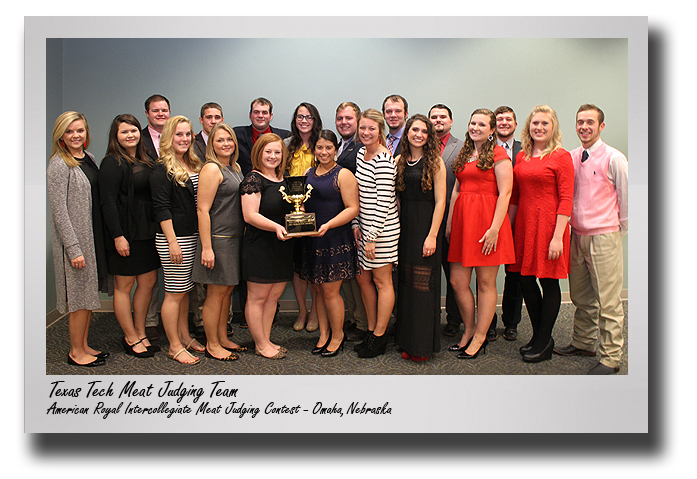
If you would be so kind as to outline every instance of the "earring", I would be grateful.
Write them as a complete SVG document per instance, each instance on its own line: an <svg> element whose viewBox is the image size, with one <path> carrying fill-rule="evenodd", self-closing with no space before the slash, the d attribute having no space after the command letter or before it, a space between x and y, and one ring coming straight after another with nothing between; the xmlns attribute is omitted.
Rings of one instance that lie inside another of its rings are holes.
<svg viewBox="0 0 697 479"><path fill-rule="evenodd" d="M65 149L67 149L67 148L63 140L62 139L61 137L59 140L60 146L61 146Z"/></svg>
<svg viewBox="0 0 697 479"><path fill-rule="evenodd" d="M488 138L488 141L491 141L489 142L493 141L494 137L493 139L493 135L490 134Z"/></svg>

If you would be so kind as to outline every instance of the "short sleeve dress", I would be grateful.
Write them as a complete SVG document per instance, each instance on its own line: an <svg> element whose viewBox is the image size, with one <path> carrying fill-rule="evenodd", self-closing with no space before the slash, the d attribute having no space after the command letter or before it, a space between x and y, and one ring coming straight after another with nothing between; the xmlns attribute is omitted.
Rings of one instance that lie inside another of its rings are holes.
<svg viewBox="0 0 697 479"><path fill-rule="evenodd" d="M293 252L295 239L282 241L277 238L275 232L262 230L250 224L246 224L242 245L242 278L247 281L258 283L277 283L291 281L294 273ZM281 186L289 189L285 179L278 181L270 180L257 171L251 171L240 184L240 195L260 193L261 199L259 213L282 226L285 222L285 215L293 211L293 206L284 200L279 190Z"/></svg>
<svg viewBox="0 0 697 479"><path fill-rule="evenodd" d="M301 279L308 281L314 284L339 281L354 277L358 270L357 256L355 242L350 223L330 229L321 237L301 237L296 240L299 244L299 260L296 264L296 271ZM316 223L318 227L330 220L345 209L339 186L338 176L343 167L336 165L324 175L317 175L316 168L311 168L307 175L307 183L313 186L310 198L304 203L306 212L314 212L316 216Z"/></svg>
<svg viewBox="0 0 697 479"><path fill-rule="evenodd" d="M512 231L509 218L507 213L502 223L499 232L496 250L487 255L482 253L482 245L479 241L491 226L494 216L499 194L494 167L484 171L477 167L476 161L464 164L463 169L454 173L460 185L460 192L453 206L448 261L455 263L461 263L464 267L493 266L504 264L511 264L515 262L515 254ZM494 163L501 161L510 161L504 149L497 145L494 150Z"/></svg>
<svg viewBox="0 0 697 479"><path fill-rule="evenodd" d="M356 177L359 189L359 215L354 222L360 229L362 239L358 248L359 262L361 267L366 270L373 269L398 261L398 245L400 234L400 227L395 188L396 165L392 156L386 152L381 153L369 161L364 160L366 148L362 146L357 154L356 167ZM375 259L369 259L365 257L365 245L367 241L375 241Z"/></svg>
<svg viewBox="0 0 697 479"><path fill-rule="evenodd" d="M240 184L243 179L241 172L233 172L231 168L213 163L217 166L223 176L223 180L219 185L209 211L211 243L215 258L213 269L201 265L202 245L199 234L193 270L193 279L195 283L232 286L239 284L241 273L241 245L245 227L242 213L240 197Z"/></svg>
<svg viewBox="0 0 697 479"><path fill-rule="evenodd" d="M562 279L568 276L570 261L570 231L567 223L563 236L563 253L557 260L548 260L548 250L556 225L557 215L571 215L573 198L574 178L574 169L570 154L561 148L544 157L535 157L525 160L523 151L518 154L514 169L514 183L511 204L517 205L514 229L516 263L508 267L510 271L519 272L524 276L533 276L540 278Z"/></svg>

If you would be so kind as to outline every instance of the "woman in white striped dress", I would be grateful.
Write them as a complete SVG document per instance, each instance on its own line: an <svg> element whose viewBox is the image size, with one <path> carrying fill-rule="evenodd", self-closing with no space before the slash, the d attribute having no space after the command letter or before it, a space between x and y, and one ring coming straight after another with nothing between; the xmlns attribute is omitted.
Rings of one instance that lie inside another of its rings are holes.
<svg viewBox="0 0 697 479"><path fill-rule="evenodd" d="M378 110L369 109L361 113L358 130L359 138L363 144L357 156L356 177L359 189L359 215L353 222L354 234L356 238L361 272L357 277L368 320L368 333L365 340L354 348L360 358L369 358L384 354L387 342L386 330L395 301L395 296L392 281L393 264L397 264L400 227L395 190L396 164L386 145L384 117Z"/></svg>
<svg viewBox="0 0 697 479"><path fill-rule="evenodd" d="M160 141L160 156L150 178L154 215L160 230L156 235L156 245L163 269L165 288L165 297L161 307L162 322L169 342L169 356L180 363L189 364L197 363L199 359L191 354L187 349L202 350L201 345L190 337L188 326L189 293L193 288L192 273L197 243L198 221L196 207L196 197L199 172L202 166L201 161L196 155L193 149L194 132L190 121L182 116L173 116L165 122Z"/></svg>

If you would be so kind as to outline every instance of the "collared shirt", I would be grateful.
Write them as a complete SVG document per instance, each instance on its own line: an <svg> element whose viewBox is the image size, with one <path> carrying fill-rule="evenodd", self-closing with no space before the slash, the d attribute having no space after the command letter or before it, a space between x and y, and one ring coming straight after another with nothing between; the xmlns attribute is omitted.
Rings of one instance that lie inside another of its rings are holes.
<svg viewBox="0 0 697 479"><path fill-rule="evenodd" d="M291 166L289 170L289 176L300 176L304 174L307 169L313 166L314 156L310 150L303 144L301 148L293 154Z"/></svg>
<svg viewBox="0 0 697 479"><path fill-rule="evenodd" d="M160 134L161 136L160 132L155 131L149 124L147 128L153 142L157 155L159 156Z"/></svg>
<svg viewBox="0 0 697 479"><path fill-rule="evenodd" d="M201 132L201 134L205 144L207 145L207 144L209 137L205 132L203 129Z"/></svg>
<svg viewBox="0 0 697 479"><path fill-rule="evenodd" d="M451 135L450 133L447 133L444 137L439 140L440 144L440 149L441 155L443 155L444 149Z"/></svg>
<svg viewBox="0 0 697 479"><path fill-rule="evenodd" d="M504 142L497 138L497 143L498 145L503 147L510 159L511 158L512 160L512 151L514 142L514 138L512 136L508 141Z"/></svg>
<svg viewBox="0 0 697 479"><path fill-rule="evenodd" d="M252 140L253 144L255 143L260 135L273 132L271 130L270 124L265 131L261 132L257 131L253 126L252 129Z"/></svg>

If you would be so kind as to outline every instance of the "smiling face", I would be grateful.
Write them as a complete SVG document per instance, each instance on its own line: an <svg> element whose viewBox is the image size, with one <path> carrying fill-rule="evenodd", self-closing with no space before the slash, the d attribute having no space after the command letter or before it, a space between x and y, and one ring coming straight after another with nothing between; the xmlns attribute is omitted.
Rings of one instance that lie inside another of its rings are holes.
<svg viewBox="0 0 697 479"><path fill-rule="evenodd" d="M438 137L441 138L449 133L452 127L453 121L450 117L448 111L442 108L433 108L430 113L430 121L434 124L434 128Z"/></svg>
<svg viewBox="0 0 697 479"><path fill-rule="evenodd" d="M494 131L494 127L492 127L490 118L486 115L482 114L473 114L469 123L468 130L470 138L478 147L484 143Z"/></svg>
<svg viewBox="0 0 697 479"><path fill-rule="evenodd" d="M297 128L300 133L305 135L309 135L312 129L314 123L314 119L309 111L306 107L302 106L298 108L295 119L295 123Z"/></svg>
<svg viewBox="0 0 697 479"><path fill-rule="evenodd" d="M378 143L380 139L379 124L375 121L364 117L360 120L358 129L359 131L359 137L362 143L367 147L373 146Z"/></svg>
<svg viewBox="0 0 697 479"><path fill-rule="evenodd" d="M281 142L271 142L266 145L262 151L261 158L262 172L268 175L276 176L276 169L281 163L283 159L283 148Z"/></svg>
<svg viewBox="0 0 697 479"><path fill-rule="evenodd" d="M269 126L270 122L272 121L273 115L270 111L270 105L265 105L257 102L252 105L252 110L249 115L253 128L258 131L261 132L265 131Z"/></svg>
<svg viewBox="0 0 697 479"><path fill-rule="evenodd" d="M420 120L415 120L411 125L407 133L407 138L411 146L417 148L423 148L423 147L428 139L428 129L426 123Z"/></svg>
<svg viewBox="0 0 697 479"><path fill-rule="evenodd" d="M150 103L149 108L146 112L146 116L149 124L152 128L159 132L161 132L166 120L170 118L170 110L166 101L154 101Z"/></svg>
<svg viewBox="0 0 697 479"><path fill-rule="evenodd" d="M222 128L217 130L214 136L210 141L212 141L214 151L217 158L222 161L228 163L235 150L235 144L229 132Z"/></svg>
<svg viewBox="0 0 697 479"><path fill-rule="evenodd" d="M357 129L357 116L355 110L351 107L347 107L338 111L336 117L336 130L345 141L354 136Z"/></svg>
<svg viewBox="0 0 697 479"><path fill-rule="evenodd" d="M599 123L599 113L595 110L586 110L578 113L576 121L576 131L578 136L582 143L584 150L594 145L599 138L600 134L605 127L605 123Z"/></svg>
<svg viewBox="0 0 697 479"><path fill-rule="evenodd" d="M180 160L190 147L192 142L192 133L188 123L186 122L181 122L177 124L173 137L172 144L175 156Z"/></svg>
<svg viewBox="0 0 697 479"><path fill-rule="evenodd" d="M398 132L405 124L407 112L406 111L404 105L401 101L396 101L386 100L384 108L384 118L391 132L394 133Z"/></svg>
<svg viewBox="0 0 697 479"><path fill-rule="evenodd" d="M496 129L499 139L505 142L509 140L513 135L517 127L517 123L514 118L513 113L509 112L504 112L496 115Z"/></svg>
<svg viewBox="0 0 697 479"><path fill-rule="evenodd" d="M117 140L121 147L133 157L136 153L136 149L140 139L140 130L135 126L129 123L121 122L118 127L117 132Z"/></svg>
<svg viewBox="0 0 697 479"><path fill-rule="evenodd" d="M222 113L219 109L215 108L209 108L204 111L204 116L199 118L199 120L206 135L210 135L212 128L218 123L224 121L223 118Z"/></svg>
<svg viewBox="0 0 697 479"><path fill-rule="evenodd" d="M323 138L319 138L315 145L314 155L321 165L326 166L330 165L334 162L336 154L336 148L332 142Z"/></svg>
<svg viewBox="0 0 697 479"><path fill-rule="evenodd" d="M76 120L71 122L61 138L66 148L72 156L77 157L81 156L82 154L87 135L85 124L82 120Z"/></svg>
<svg viewBox="0 0 697 479"><path fill-rule="evenodd" d="M536 147L544 148L547 145L553 134L553 123L549 114L542 112L538 112L531 119L529 133Z"/></svg>

